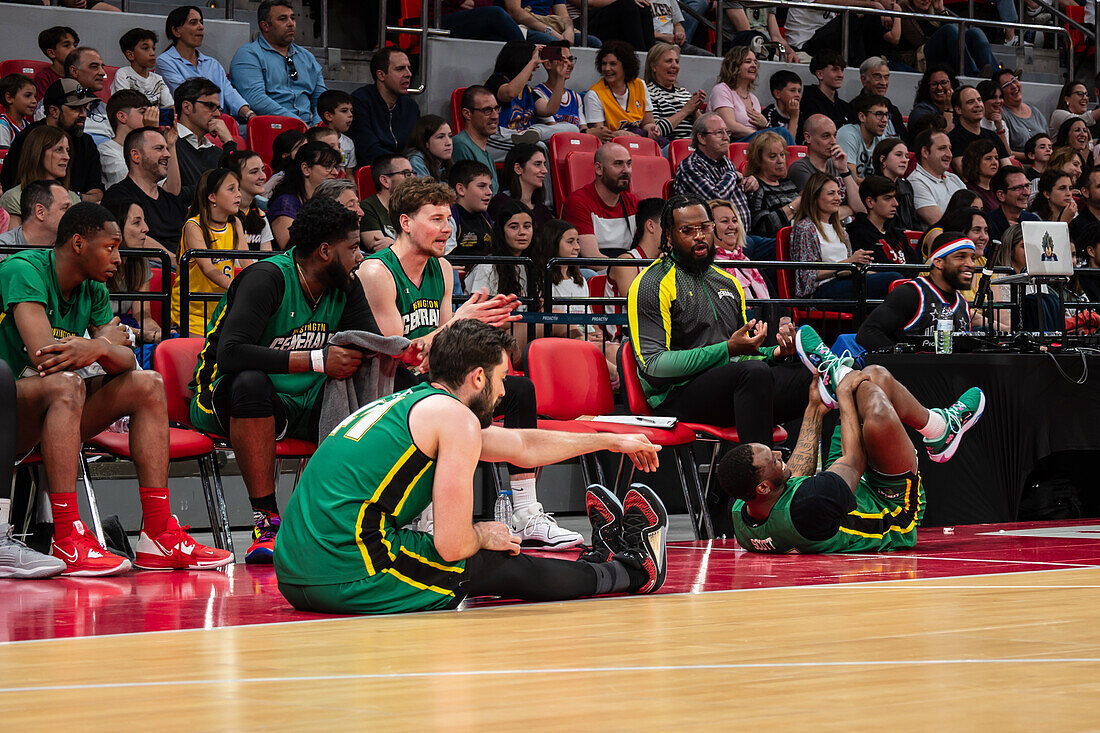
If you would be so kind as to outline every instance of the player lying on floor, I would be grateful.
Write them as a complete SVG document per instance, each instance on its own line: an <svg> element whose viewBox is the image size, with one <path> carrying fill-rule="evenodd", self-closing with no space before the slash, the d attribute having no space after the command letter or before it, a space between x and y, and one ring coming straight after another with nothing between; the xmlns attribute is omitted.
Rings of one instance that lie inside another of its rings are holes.
<svg viewBox="0 0 1100 733"><path fill-rule="evenodd" d="M925 500L915 452L904 426L917 428L933 461L944 462L953 456L963 435L982 416L986 398L979 388L968 389L951 407L927 409L881 365L854 370L850 359L842 360L832 354L813 330L805 325L798 331L796 346L802 361L819 375L812 387L798 440L789 462L783 461L779 452L761 444L743 444L730 451L719 463L719 485L735 500L732 509L735 537L745 550L767 553L823 553L907 550L915 546ZM815 475L824 413L839 406L840 422L833 434L823 471Z"/></svg>
<svg viewBox="0 0 1100 733"><path fill-rule="evenodd" d="M586 502L593 522L593 548L582 560L572 561L520 555L520 539L502 522L473 522L473 477L478 461L511 462L524 468L550 464L601 449L627 454L640 471L656 470L658 448L641 435L571 434L493 427L492 414L504 391L508 352L516 343L508 332L473 319L460 319L437 331L429 351L430 381L373 402L350 415L319 446L290 499L275 543L274 562L281 593L299 610L342 613L383 613L451 608L466 596L494 595L536 601L560 600L611 593L656 591L664 581L667 514L657 495L642 485L633 485L622 505L606 488L591 486ZM403 528L430 504L434 502L434 535Z"/></svg>

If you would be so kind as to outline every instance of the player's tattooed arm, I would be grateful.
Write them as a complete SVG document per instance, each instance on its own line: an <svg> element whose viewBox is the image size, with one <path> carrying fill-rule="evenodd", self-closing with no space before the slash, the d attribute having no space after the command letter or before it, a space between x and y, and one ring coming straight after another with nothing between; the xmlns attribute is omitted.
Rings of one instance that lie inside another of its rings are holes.
<svg viewBox="0 0 1100 733"><path fill-rule="evenodd" d="M806 410L796 445L787 464L792 476L811 476L816 473L818 461L818 449L822 427L822 416L818 411L813 409L811 404Z"/></svg>

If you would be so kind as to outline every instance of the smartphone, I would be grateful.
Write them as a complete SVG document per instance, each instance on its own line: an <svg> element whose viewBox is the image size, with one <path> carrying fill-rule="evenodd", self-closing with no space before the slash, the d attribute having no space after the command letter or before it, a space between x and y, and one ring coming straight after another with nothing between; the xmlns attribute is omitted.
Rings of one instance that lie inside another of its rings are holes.
<svg viewBox="0 0 1100 733"><path fill-rule="evenodd" d="M540 56L541 60L545 61L560 60L563 55L563 48L559 46L544 46L540 52Z"/></svg>
<svg viewBox="0 0 1100 733"><path fill-rule="evenodd" d="M159 127L168 127L174 125L174 109L171 107L165 107L160 109L160 114Z"/></svg>

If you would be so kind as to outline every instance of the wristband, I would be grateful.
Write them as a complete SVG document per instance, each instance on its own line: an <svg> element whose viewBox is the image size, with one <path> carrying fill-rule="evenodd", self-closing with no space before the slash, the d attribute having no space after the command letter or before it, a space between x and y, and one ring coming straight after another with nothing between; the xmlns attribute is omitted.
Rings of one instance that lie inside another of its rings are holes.
<svg viewBox="0 0 1100 733"><path fill-rule="evenodd" d="M313 372L324 373L325 369L324 360L324 353L323 349L318 349L310 351L310 359Z"/></svg>
<svg viewBox="0 0 1100 733"><path fill-rule="evenodd" d="M848 177L852 175L850 170L847 170L842 173L839 174L839 177L842 178Z"/></svg>

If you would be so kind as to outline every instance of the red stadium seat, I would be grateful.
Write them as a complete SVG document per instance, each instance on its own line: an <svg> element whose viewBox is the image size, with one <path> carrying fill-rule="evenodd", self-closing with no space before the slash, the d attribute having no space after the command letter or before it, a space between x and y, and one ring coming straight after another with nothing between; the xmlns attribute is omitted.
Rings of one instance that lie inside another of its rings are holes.
<svg viewBox="0 0 1100 733"><path fill-rule="evenodd" d="M673 194L673 187L674 179L670 179L664 183L662 193L662 197L667 201Z"/></svg>
<svg viewBox="0 0 1100 733"><path fill-rule="evenodd" d="M655 141L649 138L642 137L635 135L619 135L613 137L612 140L617 143L622 145L628 149L633 157L642 156L651 156L662 157L662 155L659 144Z"/></svg>
<svg viewBox="0 0 1100 733"><path fill-rule="evenodd" d="M747 154L749 143L731 143L728 157L739 170L743 170L743 166L747 163Z"/></svg>
<svg viewBox="0 0 1100 733"><path fill-rule="evenodd" d="M222 113L219 118L225 123L234 141L237 145L239 150L247 147L245 140L240 135L240 130L237 121L230 115ZM216 135L208 134L207 137L212 143L219 147L223 147L223 143Z"/></svg>
<svg viewBox="0 0 1100 733"><path fill-rule="evenodd" d="M921 242L923 238L923 232L910 230L905 232L906 238L911 247L919 254L921 250Z"/></svg>
<svg viewBox="0 0 1100 733"><path fill-rule="evenodd" d="M452 91L450 103L450 110L452 134L456 135L464 129L465 121L461 109L461 98L467 87L459 87Z"/></svg>
<svg viewBox="0 0 1100 733"><path fill-rule="evenodd" d="M288 130L298 130L305 134L307 130L307 125L297 118L281 116L257 115L250 119L247 125L247 135L251 145L251 149L258 153L265 163L271 164L273 141L278 135Z"/></svg>
<svg viewBox="0 0 1100 733"><path fill-rule="evenodd" d="M50 66L50 62L38 60L18 59L11 59L0 62L0 76L17 73L33 78L42 69Z"/></svg>
<svg viewBox="0 0 1100 733"><path fill-rule="evenodd" d="M553 195L558 211L562 209L567 192L576 188L566 188L565 178L566 168L566 160L572 152L583 152L594 153L600 146L600 140L592 135L584 133L555 133L549 141L549 167L551 171Z"/></svg>
<svg viewBox="0 0 1100 733"><path fill-rule="evenodd" d="M633 157L630 190L640 199L663 196L665 184L670 181L672 177L670 165L667 159L662 157L644 156Z"/></svg>
<svg viewBox="0 0 1100 733"><path fill-rule="evenodd" d="M792 146L788 146L788 168L800 159L806 157L808 153L807 146L801 145L796 145Z"/></svg>
<svg viewBox="0 0 1100 733"><path fill-rule="evenodd" d="M915 152L910 151L908 154L909 162L908 166L905 173L906 177L910 175L915 169L917 165L917 157Z"/></svg>
<svg viewBox="0 0 1100 733"><path fill-rule="evenodd" d="M102 89L94 94L106 103L109 99L111 95L110 89L116 75L120 67L107 65L104 65L104 71L107 75Z"/></svg>
<svg viewBox="0 0 1100 733"><path fill-rule="evenodd" d="M818 308L806 309L797 307L792 309L793 320L799 324L811 322L838 321L851 321L853 317L852 313L822 310ZM780 269L776 271L778 296L782 299L796 298L794 289L795 270L785 269ZM790 239L792 227L782 227L777 233L776 240L776 261L790 261L789 254Z"/></svg>
<svg viewBox="0 0 1100 733"><path fill-rule="evenodd" d="M163 283L163 272L161 268L150 268L149 292L155 293L161 291ZM163 319L162 314L164 305L160 302L150 302L147 307L149 308L150 315L157 324L163 328Z"/></svg>
<svg viewBox="0 0 1100 733"><path fill-rule="evenodd" d="M356 183L360 200L364 200L371 197L377 193L371 173L371 166L366 165L359 168L356 172Z"/></svg>
<svg viewBox="0 0 1100 733"><path fill-rule="evenodd" d="M572 152L567 155L564 174L565 182L565 190L571 192L579 189L595 180L594 163L594 154L590 152Z"/></svg>
<svg viewBox="0 0 1100 733"><path fill-rule="evenodd" d="M671 141L668 151L668 155L673 173L674 175L680 164L692 153L691 143L691 139L679 139Z"/></svg>

